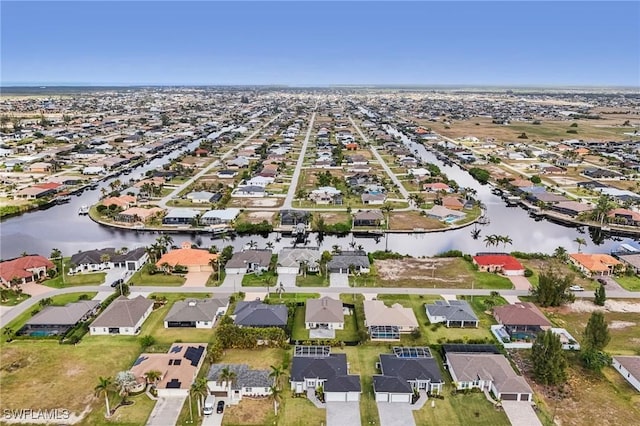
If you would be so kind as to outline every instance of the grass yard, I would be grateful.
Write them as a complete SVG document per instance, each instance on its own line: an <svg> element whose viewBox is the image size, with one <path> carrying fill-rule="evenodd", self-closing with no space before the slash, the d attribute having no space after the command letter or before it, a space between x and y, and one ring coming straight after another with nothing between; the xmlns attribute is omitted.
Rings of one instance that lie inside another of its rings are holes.
<svg viewBox="0 0 640 426"><path fill-rule="evenodd" d="M164 328L164 318L176 301L183 300L187 298L204 298L210 295L201 293L187 294L172 293L166 294L164 293L160 295L167 298L167 303L162 307L153 311L146 320L139 335L151 335L157 340L155 345L164 352L167 350L163 348L169 346L178 340L185 342L202 343L209 343L213 341L214 333L212 329L180 328Z"/></svg>
<svg viewBox="0 0 640 426"><path fill-rule="evenodd" d="M273 292L269 293L269 297L272 301L281 300L283 304L288 301L297 302L295 303L302 302L306 302L307 299L314 298L319 298L319 293L286 293L278 294Z"/></svg>
<svg viewBox="0 0 640 426"><path fill-rule="evenodd" d="M291 337L295 340L299 340L303 341L309 339L309 330L305 328L305 306L299 306L295 308L294 319L294 323ZM344 316L345 322L343 330L336 330L336 339L343 341L358 341L358 328L356 318L354 314Z"/></svg>
<svg viewBox="0 0 640 426"><path fill-rule="evenodd" d="M320 274L308 274L305 276L298 275L296 278L296 286L301 287L328 287L329 285L328 279L324 276Z"/></svg>
<svg viewBox="0 0 640 426"><path fill-rule="evenodd" d="M431 403L427 402L423 408L414 412L414 417L417 425L459 425L463 426L470 425L475 425L498 426L503 425L508 426L510 423L505 413L494 408L492 404L486 400L485 396L481 393L459 394L452 396L449 391L451 385L445 385L443 393L445 400L435 400L435 407L431 408Z"/></svg>
<svg viewBox="0 0 640 426"><path fill-rule="evenodd" d="M7 294L3 293L4 298L0 301L0 305L5 306L14 306L26 300L32 296L25 293L19 294L11 290L7 290L6 293Z"/></svg>
<svg viewBox="0 0 640 426"><path fill-rule="evenodd" d="M270 398L253 399L245 397L238 405L231 405L225 406L225 412L222 423L223 426L257 425L275 424L274 405Z"/></svg>
<svg viewBox="0 0 640 426"><path fill-rule="evenodd" d="M439 229L443 229L448 226L436 219L427 217L422 215L416 211L408 211L406 212L390 212L389 229L394 230L413 230L417 228L421 228L426 230Z"/></svg>
<svg viewBox="0 0 640 426"><path fill-rule="evenodd" d="M20 409L26 407L42 409L65 408L77 413L81 412L87 407L104 412L104 398L94 398L94 390L99 376L112 377L118 372L129 368L140 352L140 348L135 337L92 336L86 335L78 345L61 345L56 341L15 341L8 344L4 343L0 352L0 380L2 384L2 408ZM133 421L132 424L143 424L144 422Z"/></svg>
<svg viewBox="0 0 640 426"><path fill-rule="evenodd" d="M580 272L575 270L568 264L554 258L549 258L547 259L517 259L526 267L533 271L533 275L527 278L533 286L537 286L540 272L543 272L550 268L556 270L562 275L573 274L574 276L574 283L581 286L587 290L594 290L598 286L597 282L589 278L583 276Z"/></svg>
<svg viewBox="0 0 640 426"><path fill-rule="evenodd" d="M267 285L266 280L271 279L270 287L276 286L277 280L277 274L273 271L269 271L258 274L253 273L244 275L242 281L242 287L266 287Z"/></svg>
<svg viewBox="0 0 640 426"><path fill-rule="evenodd" d="M133 275L128 282L129 285L142 286L180 286L184 284L185 280L184 276L169 274L168 275L161 272L158 272L152 275L148 271L148 264L147 264Z"/></svg>
<svg viewBox="0 0 640 426"><path fill-rule="evenodd" d="M286 350L277 348L259 348L257 349L231 349L225 350L224 354L220 362L232 364L239 363L247 364L256 369L268 369L272 365L280 366L283 362Z"/></svg>
<svg viewBox="0 0 640 426"><path fill-rule="evenodd" d="M128 400L134 402L133 405L121 407L108 419L104 417L105 411L104 403L101 408L96 407L78 424L82 426L106 426L110 425L127 426L135 426L145 424L155 405L155 401L152 400L144 393L138 395L129 397ZM115 394L110 397L110 406L112 409L120 402L121 398ZM98 400L104 402L104 395Z"/></svg>
<svg viewBox="0 0 640 426"><path fill-rule="evenodd" d="M632 291L640 291L640 278L636 275L630 276L626 276L614 277L615 281L627 290Z"/></svg>
<svg viewBox="0 0 640 426"><path fill-rule="evenodd" d="M609 332L611 337L611 341L605 349L609 354L628 355L636 355L640 346L640 313L634 312L612 312L604 311L606 321L609 325ZM560 308L541 308L554 325L564 328L572 334L577 341L582 342L582 335L591 314L584 312L573 312L565 307Z"/></svg>
<svg viewBox="0 0 640 426"><path fill-rule="evenodd" d="M326 422L326 410L316 407L304 397L292 397L290 391L284 390L282 401L280 404L277 424L280 426L323 426Z"/></svg>
<svg viewBox="0 0 640 426"><path fill-rule="evenodd" d="M55 288L63 288L72 286L93 285L99 285L105 282L106 273L102 272L88 273L69 275L68 273L70 262L70 257L68 258L64 258L64 283L62 276L59 275L42 283L44 285ZM55 264L59 266L58 262Z"/></svg>

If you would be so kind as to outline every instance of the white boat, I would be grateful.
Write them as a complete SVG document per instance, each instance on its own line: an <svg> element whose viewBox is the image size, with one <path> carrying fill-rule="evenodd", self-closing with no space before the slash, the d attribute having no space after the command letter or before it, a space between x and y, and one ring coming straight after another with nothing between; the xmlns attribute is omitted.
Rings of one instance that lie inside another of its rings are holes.
<svg viewBox="0 0 640 426"><path fill-rule="evenodd" d="M89 206L85 205L82 205L79 210L78 213L80 215L87 215L89 212Z"/></svg>

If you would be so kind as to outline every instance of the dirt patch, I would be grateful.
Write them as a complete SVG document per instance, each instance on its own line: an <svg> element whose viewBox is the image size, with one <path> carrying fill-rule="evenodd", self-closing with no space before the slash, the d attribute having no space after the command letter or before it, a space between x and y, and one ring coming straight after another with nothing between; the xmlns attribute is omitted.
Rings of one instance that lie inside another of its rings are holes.
<svg viewBox="0 0 640 426"><path fill-rule="evenodd" d="M447 278L439 277L437 271L448 269L457 260L453 258L426 258L424 259L414 258L412 259L400 259L378 260L375 263L379 278L384 281L411 280L422 280L429 279L435 281L444 281L451 282L451 278ZM453 280L456 282L463 282L468 276L462 275Z"/></svg>
<svg viewBox="0 0 640 426"><path fill-rule="evenodd" d="M593 302L584 300L578 300L568 306L568 310L574 312L587 312L587 313L596 311L619 312L627 312L640 313L640 303L636 303L632 302L615 300L609 300L605 301L605 306L603 307L595 305Z"/></svg>
<svg viewBox="0 0 640 426"><path fill-rule="evenodd" d="M637 324L635 322L621 321L613 321L607 326L611 329L620 329L634 326Z"/></svg>
<svg viewBox="0 0 640 426"><path fill-rule="evenodd" d="M273 405L268 398L256 399L247 397L243 397L242 401L237 405L228 406L225 410L225 423L230 424L255 425L264 425L273 412Z"/></svg>
<svg viewBox="0 0 640 426"><path fill-rule="evenodd" d="M314 213L314 216L319 217L323 217L325 224L330 225L338 223L344 223L348 222L349 217L347 213L321 213Z"/></svg>
<svg viewBox="0 0 640 426"><path fill-rule="evenodd" d="M435 219L420 215L418 212L413 211L409 212L392 212L390 215L390 229L397 230L413 230L417 228L421 228L426 230L431 229L441 229L446 227L446 225Z"/></svg>

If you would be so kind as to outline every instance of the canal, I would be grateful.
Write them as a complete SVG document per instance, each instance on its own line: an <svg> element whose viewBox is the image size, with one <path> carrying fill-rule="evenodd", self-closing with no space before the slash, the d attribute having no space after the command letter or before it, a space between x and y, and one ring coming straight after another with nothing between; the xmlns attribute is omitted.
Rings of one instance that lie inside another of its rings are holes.
<svg viewBox="0 0 640 426"><path fill-rule="evenodd" d="M457 181L460 186L475 188L477 196L486 206L490 224L477 226L481 234L478 239L472 238L473 225L454 231L420 234L389 234L387 238L370 238L325 236L321 244L322 249L330 250L336 244L346 251L352 246L360 246L367 251L384 250L386 245L389 250L414 256L430 256L447 250L456 249L468 253L491 250L538 252L552 253L557 246L563 246L570 252L577 250L576 237L584 238L588 243L583 252L607 252L621 243L631 239L607 239L584 230L566 227L546 221L535 221L522 208L510 208L498 197L491 193L491 186L478 184L466 171L455 165L446 166L420 144L414 143L394 129L389 131L401 137L404 143L423 160L438 165L448 177ZM126 247L130 249L152 243L160 234L116 229L94 223L90 218L76 214L81 205L94 205L100 198L100 188L107 187L111 179L100 183L98 189L86 191L66 204L28 213L6 220L0 224L0 256L4 259L18 256L23 252L40 254L48 256L52 248L58 248L67 256L82 250L110 247ZM273 243L275 253L282 247L292 246L292 239L274 234L265 237L257 235L237 237L229 241L211 239L208 235L172 234L176 246L186 240L203 247L232 245L239 250L251 241L256 241L258 248L264 248L268 242ZM199 143L195 141L181 149L154 160L118 177L122 181L141 178L146 172L162 165L184 152L195 148ZM491 234L508 235L513 241L513 245L487 248L483 242L484 237ZM312 246L318 245L315 236L311 235L308 244Z"/></svg>

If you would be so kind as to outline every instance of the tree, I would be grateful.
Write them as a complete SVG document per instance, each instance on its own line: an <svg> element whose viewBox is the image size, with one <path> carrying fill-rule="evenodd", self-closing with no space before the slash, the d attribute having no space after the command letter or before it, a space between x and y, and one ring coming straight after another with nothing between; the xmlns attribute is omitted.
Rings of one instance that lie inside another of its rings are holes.
<svg viewBox="0 0 640 426"><path fill-rule="evenodd" d="M486 236L485 236L484 240L486 247L497 245L497 236L495 235L488 235Z"/></svg>
<svg viewBox="0 0 640 426"><path fill-rule="evenodd" d="M578 237L574 240L572 240L578 244L578 253L580 253L581 249L582 246L586 246L587 244L585 239L583 238Z"/></svg>
<svg viewBox="0 0 640 426"><path fill-rule="evenodd" d="M110 255L105 253L100 256L100 262L103 263L107 263L109 262L111 258Z"/></svg>
<svg viewBox="0 0 640 426"><path fill-rule="evenodd" d="M120 371L116 376L114 382L117 387L119 394L123 397L123 401L125 401L131 391L136 385L136 379L133 373L129 371Z"/></svg>
<svg viewBox="0 0 640 426"><path fill-rule="evenodd" d="M269 374L269 377L274 379L274 386L279 386L280 378L282 377L283 373L283 367L281 366L276 366L272 365L270 366L271 370Z"/></svg>
<svg viewBox="0 0 640 426"><path fill-rule="evenodd" d="M278 409L279 403L281 399L282 394L282 390L280 389L275 385L270 387L270 398L273 399L274 403L274 410L276 417L278 414Z"/></svg>
<svg viewBox="0 0 640 426"><path fill-rule="evenodd" d="M146 349L148 347L153 345L156 341L153 335L144 335L139 338L140 346L141 344L142 349Z"/></svg>
<svg viewBox="0 0 640 426"><path fill-rule="evenodd" d="M512 245L512 240L509 236L505 235L506 236L497 236L497 241L503 244L505 250L507 245Z"/></svg>
<svg viewBox="0 0 640 426"><path fill-rule="evenodd" d="M198 413L201 413L202 409L204 395L208 394L207 381L205 377L199 377L193 382L191 387L190 392L195 395L197 399L198 409Z"/></svg>
<svg viewBox="0 0 640 426"><path fill-rule="evenodd" d="M111 413L109 402L109 395L113 390L113 384L111 378L107 378L99 377L98 385L94 389L95 395L99 397L99 396L103 394L105 398L106 408L106 417L110 417Z"/></svg>
<svg viewBox="0 0 640 426"><path fill-rule="evenodd" d="M538 286L532 292L536 302L544 307L555 306L559 306L566 303L575 301L575 295L568 290L573 284L574 276L570 274L562 276L555 270L549 269L540 273Z"/></svg>
<svg viewBox="0 0 640 426"><path fill-rule="evenodd" d="M145 378L148 384L155 385L160 378L161 380L162 374L160 371L156 370L151 370L145 373Z"/></svg>
<svg viewBox="0 0 640 426"><path fill-rule="evenodd" d="M59 267L59 271L57 272L61 273L63 272L62 267L62 251L56 248L53 248L50 254L50 259L53 260L59 261L58 263Z"/></svg>
<svg viewBox="0 0 640 426"><path fill-rule="evenodd" d="M540 384L549 385L553 385L561 383L565 381L567 376L566 371L567 363L560 339L561 338L552 331L548 330L538 334L533 344L531 352L531 359L533 366L533 372L535 380Z"/></svg>
<svg viewBox="0 0 640 426"><path fill-rule="evenodd" d="M207 350L207 361L211 364L217 363L221 358L223 354L223 348L221 344L216 340L215 342L210 345L209 346Z"/></svg>
<svg viewBox="0 0 640 426"><path fill-rule="evenodd" d="M591 349L600 351L604 349L610 341L611 337L609 333L608 326L603 313L595 310L591 315L583 334L583 338L582 347L586 349Z"/></svg>
<svg viewBox="0 0 640 426"><path fill-rule="evenodd" d="M606 297L606 293L604 285L601 284L595 291L595 296L594 303L599 306L603 306L605 305Z"/></svg>
<svg viewBox="0 0 640 426"><path fill-rule="evenodd" d="M554 257L559 260L564 261L562 262L567 261L568 255L567 251L564 247L560 246L555 249L555 250L553 254Z"/></svg>
<svg viewBox="0 0 640 426"><path fill-rule="evenodd" d="M232 385L235 381L237 379L237 375L235 372L231 371L229 367L225 367L220 370L218 377L218 381L222 383L223 382L225 383L228 388L228 390L230 390Z"/></svg>

